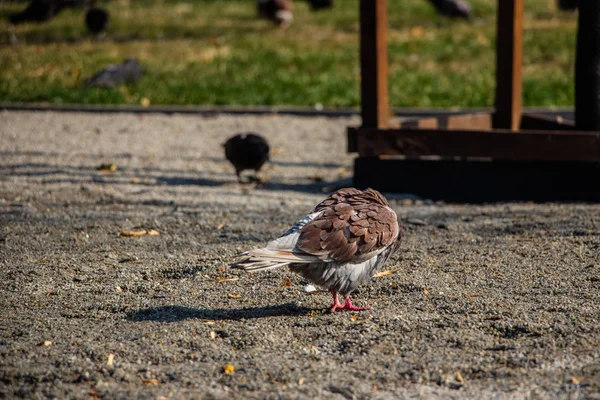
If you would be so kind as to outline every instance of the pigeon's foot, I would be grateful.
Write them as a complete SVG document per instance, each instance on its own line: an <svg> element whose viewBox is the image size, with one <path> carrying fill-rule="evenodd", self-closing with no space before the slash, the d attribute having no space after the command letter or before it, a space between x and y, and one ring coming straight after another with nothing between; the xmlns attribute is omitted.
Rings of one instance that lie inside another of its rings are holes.
<svg viewBox="0 0 600 400"><path fill-rule="evenodd" d="M262 178L257 175L252 175L248 176L248 183L257 183L255 184L260 185L264 184L264 182Z"/></svg>
<svg viewBox="0 0 600 400"><path fill-rule="evenodd" d="M350 297L346 297L344 306L340 309L338 310L343 311L362 311L371 310L371 308L367 307L361 307L353 305L351 301Z"/></svg>
<svg viewBox="0 0 600 400"><path fill-rule="evenodd" d="M331 313L338 311L362 311L371 310L371 308L365 307L360 307L353 305L349 296L345 297L345 303L343 304L339 302L338 295L337 291L331 289L331 293L333 297L334 302L331 308Z"/></svg>
<svg viewBox="0 0 600 400"><path fill-rule="evenodd" d="M345 304L340 303L339 299L338 298L338 294L336 290L331 290L331 295L332 293L334 303L333 304L330 311L333 313L333 312L340 311L344 310Z"/></svg>

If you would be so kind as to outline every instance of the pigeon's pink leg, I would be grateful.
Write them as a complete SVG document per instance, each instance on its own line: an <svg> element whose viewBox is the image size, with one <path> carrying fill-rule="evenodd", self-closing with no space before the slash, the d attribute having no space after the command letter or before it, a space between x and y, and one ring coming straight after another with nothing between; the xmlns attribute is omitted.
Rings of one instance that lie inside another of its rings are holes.
<svg viewBox="0 0 600 400"><path fill-rule="evenodd" d="M345 305L340 303L338 297L338 293L337 291L332 289L331 291L330 291L333 297L333 300L334 302L331 309L331 312L335 312L337 310L343 310L345 306Z"/></svg>
<svg viewBox="0 0 600 400"><path fill-rule="evenodd" d="M344 308L339 308L340 311L344 310L353 311L360 311L371 310L371 308L367 307L361 307L353 305L349 296L348 295L345 299L345 303L343 307Z"/></svg>

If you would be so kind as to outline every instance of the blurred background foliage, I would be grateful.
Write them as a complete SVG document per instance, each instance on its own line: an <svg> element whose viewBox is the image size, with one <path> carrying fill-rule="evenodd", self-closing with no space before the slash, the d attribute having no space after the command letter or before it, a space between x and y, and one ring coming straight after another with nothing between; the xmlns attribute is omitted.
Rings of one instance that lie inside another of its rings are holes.
<svg viewBox="0 0 600 400"><path fill-rule="evenodd" d="M337 0L334 9L312 12L305 1L294 0L294 24L284 30L257 16L255 0L112 0L96 3L110 12L111 20L106 35L101 39L88 33L84 26L84 9L67 9L48 22L11 26L6 17L25 8L26 2L0 2L0 100L7 102L33 102L103 104L244 105L355 106L359 105L358 22L358 0ZM496 0L472 0L473 18L467 21L441 17L425 0L389 0L389 28L390 96L393 107L467 107L490 106L493 102L495 58ZM576 14L558 11L554 0L526 0L524 51L524 105L529 106L572 106L576 24ZM84 87L82 81L110 63L119 63L128 58L138 58L146 73L139 82L109 89Z"/></svg>

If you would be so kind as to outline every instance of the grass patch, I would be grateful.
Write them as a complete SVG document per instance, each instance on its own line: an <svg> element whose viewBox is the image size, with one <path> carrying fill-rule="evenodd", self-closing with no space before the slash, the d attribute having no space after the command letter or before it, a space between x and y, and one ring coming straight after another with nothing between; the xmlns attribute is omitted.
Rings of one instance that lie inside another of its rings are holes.
<svg viewBox="0 0 600 400"><path fill-rule="evenodd" d="M294 24L283 32L255 16L255 0L197 0L188 2L171 0L115 0L104 4L111 13L111 24L106 39L100 40L90 37L85 30L83 10L67 10L48 23L20 25L13 29L19 44L10 45L11 31L5 17L24 6L16 3L0 3L0 99L11 102L138 104L145 98L152 104L282 105L358 106L359 102L358 26L358 0L339 0L334 9L313 14L303 1L295 1ZM438 16L425 0L389 1L390 48L390 100L394 107L472 107L492 105L494 86L495 0L472 0L475 17L471 22L451 20ZM574 14L558 12L553 0L528 0L525 6L524 105L564 106L573 104L573 89L576 19ZM84 88L80 82L109 63L118 63L129 57L138 58L147 72L138 84L109 89Z"/></svg>

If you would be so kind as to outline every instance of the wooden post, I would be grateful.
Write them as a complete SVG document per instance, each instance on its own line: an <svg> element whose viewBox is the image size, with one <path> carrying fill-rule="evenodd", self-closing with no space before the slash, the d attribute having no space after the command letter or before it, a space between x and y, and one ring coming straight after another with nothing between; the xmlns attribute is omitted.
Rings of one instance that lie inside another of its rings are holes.
<svg viewBox="0 0 600 400"><path fill-rule="evenodd" d="M522 101L522 47L523 25L523 0L498 0L497 21L496 66L496 87L495 106L496 110L494 122L494 128L518 130L520 125Z"/></svg>
<svg viewBox="0 0 600 400"><path fill-rule="evenodd" d="M387 56L387 0L360 0L360 41L361 75L361 104L362 124L366 127L387 128L389 124L388 71Z"/></svg>
<svg viewBox="0 0 600 400"><path fill-rule="evenodd" d="M596 0L579 0L578 30L577 39L575 71L575 122L578 130L589 130L600 131L600 2Z"/></svg>

